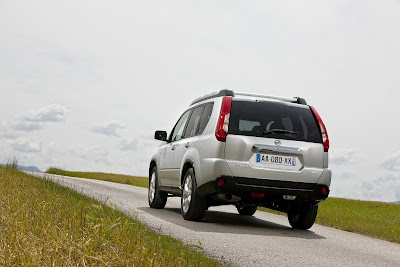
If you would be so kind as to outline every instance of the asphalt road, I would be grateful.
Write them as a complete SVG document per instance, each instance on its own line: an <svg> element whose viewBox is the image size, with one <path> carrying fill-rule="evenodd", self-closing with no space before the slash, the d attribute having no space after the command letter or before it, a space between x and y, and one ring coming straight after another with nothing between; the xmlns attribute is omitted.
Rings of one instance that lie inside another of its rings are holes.
<svg viewBox="0 0 400 267"><path fill-rule="evenodd" d="M400 266L400 245L322 226L314 225L309 231L295 230L290 227L286 217L258 211L251 217L238 215L235 206L211 207L201 222L195 222L185 221L180 213L180 198L169 198L165 209L161 210L150 209L147 202L147 189L133 186L102 181L53 175L45 175L65 186L71 187L80 193L91 196L102 202L112 203L117 208L137 218L143 223L155 230L180 240L185 243L199 245L199 240L205 252L210 256L219 260L230 266L391 266Z"/></svg>

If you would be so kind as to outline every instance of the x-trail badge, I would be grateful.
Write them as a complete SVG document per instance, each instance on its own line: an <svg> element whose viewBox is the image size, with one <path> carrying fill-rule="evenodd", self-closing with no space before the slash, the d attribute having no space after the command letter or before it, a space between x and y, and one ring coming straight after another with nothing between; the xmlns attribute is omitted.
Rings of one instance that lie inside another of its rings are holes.
<svg viewBox="0 0 400 267"><path fill-rule="evenodd" d="M275 140L274 142L276 146L280 146L281 145L281 141L279 140Z"/></svg>

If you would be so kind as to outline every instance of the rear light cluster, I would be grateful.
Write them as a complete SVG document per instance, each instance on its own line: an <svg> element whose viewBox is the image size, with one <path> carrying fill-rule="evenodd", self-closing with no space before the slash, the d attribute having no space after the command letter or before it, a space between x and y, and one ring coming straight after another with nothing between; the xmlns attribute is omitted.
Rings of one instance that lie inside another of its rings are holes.
<svg viewBox="0 0 400 267"><path fill-rule="evenodd" d="M315 108L311 106L309 106L317 121L319 125L321 133L324 148L324 152L328 152L329 148L329 139L326 128L321 118Z"/></svg>
<svg viewBox="0 0 400 267"><path fill-rule="evenodd" d="M228 133L229 126L230 110L231 112L232 97L223 97L222 102L221 109L217 126L215 134L217 140L222 142L226 142L226 137Z"/></svg>

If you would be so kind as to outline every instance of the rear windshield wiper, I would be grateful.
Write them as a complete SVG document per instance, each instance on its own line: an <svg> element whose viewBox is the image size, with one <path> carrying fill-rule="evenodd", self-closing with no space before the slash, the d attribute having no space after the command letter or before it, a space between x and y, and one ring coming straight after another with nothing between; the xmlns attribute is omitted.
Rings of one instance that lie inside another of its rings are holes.
<svg viewBox="0 0 400 267"><path fill-rule="evenodd" d="M261 134L265 135L279 133L283 133L283 134L287 133L295 135L299 133L298 132L292 131L281 129L274 129L272 130L265 131Z"/></svg>

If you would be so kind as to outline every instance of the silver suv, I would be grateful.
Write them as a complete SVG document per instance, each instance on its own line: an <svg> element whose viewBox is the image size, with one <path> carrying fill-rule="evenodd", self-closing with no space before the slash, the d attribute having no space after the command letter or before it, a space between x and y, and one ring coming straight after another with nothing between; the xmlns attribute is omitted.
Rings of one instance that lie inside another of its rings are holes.
<svg viewBox="0 0 400 267"><path fill-rule="evenodd" d="M292 98L276 97L235 92L231 90L222 90L194 100L177 122L169 136L166 131L156 131L155 139L163 141L150 162L148 199L150 208L164 209L168 196L181 196L181 213L186 220L201 220L209 206L233 204L241 215L253 215L259 206L288 213L289 222L293 228L308 229L313 225L316 217L319 203L328 197L331 178L331 172L328 168L328 159L329 139L323 122L315 109L307 104L303 98L296 97Z"/></svg>

